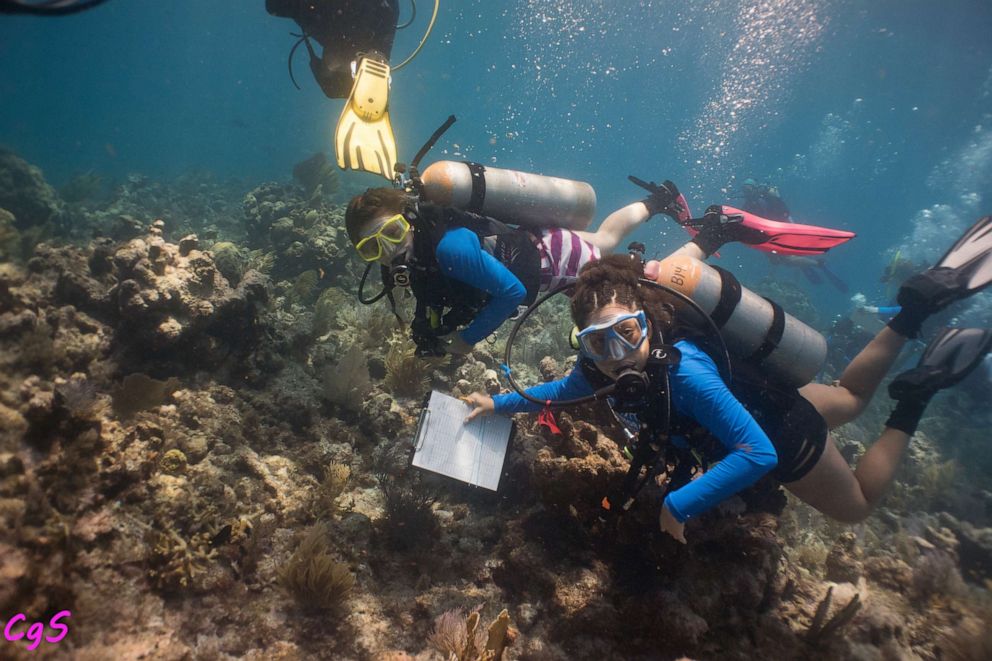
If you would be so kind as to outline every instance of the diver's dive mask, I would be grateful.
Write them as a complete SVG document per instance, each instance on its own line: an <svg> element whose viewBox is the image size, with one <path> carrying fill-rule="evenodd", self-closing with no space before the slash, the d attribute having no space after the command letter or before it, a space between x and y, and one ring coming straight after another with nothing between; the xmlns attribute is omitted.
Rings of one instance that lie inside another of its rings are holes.
<svg viewBox="0 0 992 661"><path fill-rule="evenodd" d="M648 336L646 313L642 310L635 313L626 313L618 315L602 323L588 326L577 333L576 338L579 348L586 357L594 361L621 360L638 349Z"/></svg>
<svg viewBox="0 0 992 661"><path fill-rule="evenodd" d="M407 236L411 226L403 213L398 213L385 220L374 233L367 236L358 241L355 245L356 250L361 258L367 262L377 261L397 250Z"/></svg>

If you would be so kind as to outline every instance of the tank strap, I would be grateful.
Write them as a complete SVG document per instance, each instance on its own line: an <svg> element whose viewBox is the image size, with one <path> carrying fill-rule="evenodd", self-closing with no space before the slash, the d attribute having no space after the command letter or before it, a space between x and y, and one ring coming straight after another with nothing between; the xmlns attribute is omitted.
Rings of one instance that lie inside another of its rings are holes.
<svg viewBox="0 0 992 661"><path fill-rule="evenodd" d="M759 363L769 356L777 347L782 339L785 327L785 314L781 306L773 300L767 298L765 299L772 306L773 314L772 322L763 342L756 351L745 359L750 362Z"/></svg>
<svg viewBox="0 0 992 661"><path fill-rule="evenodd" d="M472 178L472 189L470 199L465 209L467 211L481 214L485 200L486 192L485 166L481 164L472 162L466 162Z"/></svg>
<svg viewBox="0 0 992 661"><path fill-rule="evenodd" d="M742 293L742 287L736 277L730 272L718 266L711 266L721 275L721 289L718 303L710 314L711 319L718 329L722 328L730 318L741 299Z"/></svg>

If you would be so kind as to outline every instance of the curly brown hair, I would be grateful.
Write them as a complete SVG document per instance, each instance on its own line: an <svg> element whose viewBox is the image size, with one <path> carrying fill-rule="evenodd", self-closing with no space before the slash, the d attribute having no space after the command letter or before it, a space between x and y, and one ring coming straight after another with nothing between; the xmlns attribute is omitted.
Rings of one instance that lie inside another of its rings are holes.
<svg viewBox="0 0 992 661"><path fill-rule="evenodd" d="M385 187L367 189L364 193L357 195L349 202L345 215L345 224L349 239L356 244L362 238L362 232L373 219L403 212L411 202L410 196L403 190Z"/></svg>
<svg viewBox="0 0 992 661"><path fill-rule="evenodd" d="M594 311L611 303L644 310L655 331L667 336L674 324L674 307L665 300L664 293L647 285L640 284L639 280L644 277L643 266L640 260L630 255L612 254L584 265L580 271L571 302L572 319L579 328L583 328Z"/></svg>

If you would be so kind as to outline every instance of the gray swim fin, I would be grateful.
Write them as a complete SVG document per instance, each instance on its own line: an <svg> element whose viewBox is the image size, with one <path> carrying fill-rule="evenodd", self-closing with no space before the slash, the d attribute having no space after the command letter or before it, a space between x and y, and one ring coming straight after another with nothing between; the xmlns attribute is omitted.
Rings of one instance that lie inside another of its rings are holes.
<svg viewBox="0 0 992 661"><path fill-rule="evenodd" d="M943 328L927 346L917 367L898 375L889 386L890 395L897 400L929 395L937 391L955 385L981 364L987 354L992 348L992 330L973 328Z"/></svg>
<svg viewBox="0 0 992 661"><path fill-rule="evenodd" d="M966 296L992 284L992 216L986 216L979 219L948 251L938 262L936 266L954 269L958 273L959 281L966 290Z"/></svg>
<svg viewBox="0 0 992 661"><path fill-rule="evenodd" d="M900 290L896 301L915 319L904 329L907 336L913 336L922 320L953 302L968 297L992 284L992 215L981 218L961 236L935 266L906 280Z"/></svg>

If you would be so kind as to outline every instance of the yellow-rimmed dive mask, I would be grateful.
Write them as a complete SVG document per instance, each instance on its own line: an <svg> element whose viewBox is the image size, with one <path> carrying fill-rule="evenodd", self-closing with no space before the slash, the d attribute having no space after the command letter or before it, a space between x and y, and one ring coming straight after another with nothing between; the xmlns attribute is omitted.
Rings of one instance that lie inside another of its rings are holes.
<svg viewBox="0 0 992 661"><path fill-rule="evenodd" d="M380 226L376 232L363 238L354 245L361 259L367 262L379 260L383 255L386 243L396 245L401 244L410 230L410 224L401 212L389 218Z"/></svg>

